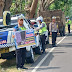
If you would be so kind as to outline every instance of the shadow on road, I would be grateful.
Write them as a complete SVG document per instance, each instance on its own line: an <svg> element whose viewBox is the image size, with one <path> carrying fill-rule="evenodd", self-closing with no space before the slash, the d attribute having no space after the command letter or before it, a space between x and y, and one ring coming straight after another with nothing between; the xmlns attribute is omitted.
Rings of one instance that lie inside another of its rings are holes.
<svg viewBox="0 0 72 72"><path fill-rule="evenodd" d="M68 48L72 48L72 45L68 44L60 44L62 45L58 45L58 47L63 47Z"/></svg>
<svg viewBox="0 0 72 72"><path fill-rule="evenodd" d="M71 33L66 36L72 36L72 33Z"/></svg>
<svg viewBox="0 0 72 72"><path fill-rule="evenodd" d="M47 57L47 59L43 62L42 65L37 69L37 72L39 72L40 71L41 72L42 71L43 72L43 70L50 70L50 69L60 69L60 67L49 67L50 62L53 60L54 56L53 54L55 54L53 52L52 53L50 53L50 55ZM35 63L37 63L38 64L38 61L34 63L34 65L31 66L31 68L29 70L33 70L36 67L36 64ZM42 59L40 59L41 60L46 56L46 54L45 55L42 55ZM58 52L61 53L61 52ZM39 59L38 59L39 60ZM40 62L40 61L39 62Z"/></svg>

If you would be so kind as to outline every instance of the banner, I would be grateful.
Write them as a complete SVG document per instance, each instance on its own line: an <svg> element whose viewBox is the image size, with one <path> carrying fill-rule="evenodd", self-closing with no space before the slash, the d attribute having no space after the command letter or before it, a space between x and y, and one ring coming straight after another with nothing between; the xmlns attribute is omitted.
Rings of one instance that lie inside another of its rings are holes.
<svg viewBox="0 0 72 72"><path fill-rule="evenodd" d="M34 37L34 30L32 29L28 29L30 30L22 31L17 31L15 32L15 36L16 44L17 48L24 48L24 47L36 45Z"/></svg>

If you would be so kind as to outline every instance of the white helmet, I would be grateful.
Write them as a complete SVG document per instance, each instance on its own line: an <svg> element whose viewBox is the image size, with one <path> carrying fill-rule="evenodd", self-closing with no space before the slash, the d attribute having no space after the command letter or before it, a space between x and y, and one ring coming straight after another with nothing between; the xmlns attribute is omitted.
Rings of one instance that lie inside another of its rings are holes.
<svg viewBox="0 0 72 72"><path fill-rule="evenodd" d="M41 20L39 21L43 22L43 17L41 16L37 18L36 21Z"/></svg>
<svg viewBox="0 0 72 72"><path fill-rule="evenodd" d="M52 19L56 19L55 15L54 17L53 15Z"/></svg>
<svg viewBox="0 0 72 72"><path fill-rule="evenodd" d="M37 21L42 19L40 18L39 16L36 20Z"/></svg>
<svg viewBox="0 0 72 72"><path fill-rule="evenodd" d="M22 14L18 16L18 19L24 19L24 18L23 14Z"/></svg>
<svg viewBox="0 0 72 72"><path fill-rule="evenodd" d="M40 16L42 22L43 22L43 18L44 17Z"/></svg>

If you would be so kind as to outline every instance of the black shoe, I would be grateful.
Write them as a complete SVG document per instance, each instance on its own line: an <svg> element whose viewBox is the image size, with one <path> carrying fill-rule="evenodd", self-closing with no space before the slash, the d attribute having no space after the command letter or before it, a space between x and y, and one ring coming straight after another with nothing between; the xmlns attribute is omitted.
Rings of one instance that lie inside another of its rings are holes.
<svg viewBox="0 0 72 72"><path fill-rule="evenodd" d="M21 67L21 69L27 69L29 68Z"/></svg>
<svg viewBox="0 0 72 72"><path fill-rule="evenodd" d="M56 45L52 45L52 47L58 47Z"/></svg>
<svg viewBox="0 0 72 72"><path fill-rule="evenodd" d="M45 50L44 52L41 53L46 54Z"/></svg>

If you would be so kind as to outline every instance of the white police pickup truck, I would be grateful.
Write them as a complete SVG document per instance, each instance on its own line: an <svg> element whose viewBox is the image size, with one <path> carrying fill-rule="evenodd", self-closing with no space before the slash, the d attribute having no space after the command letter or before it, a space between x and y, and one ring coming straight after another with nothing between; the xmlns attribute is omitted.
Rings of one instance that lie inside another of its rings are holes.
<svg viewBox="0 0 72 72"><path fill-rule="evenodd" d="M8 55L8 58L12 58L12 54L14 54L16 49L15 46L14 39L12 37L13 32L13 28L16 24L17 26L17 17L11 17L11 24L10 22L7 26L6 23L4 26L3 23L5 17L6 21L7 23L7 19L6 18L8 17L6 15L8 14L9 16L9 12L6 12L4 18L2 19L1 17L0 22L0 57L3 56L1 57L6 58ZM26 60L29 64L30 61L30 63L34 62L34 56L32 48L32 46L27 46L29 47L26 47L27 52L26 56ZM24 24L27 29L31 28L30 27L28 22L24 17ZM8 19L9 21L9 18ZM9 55L9 53L10 53L10 54Z"/></svg>

